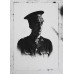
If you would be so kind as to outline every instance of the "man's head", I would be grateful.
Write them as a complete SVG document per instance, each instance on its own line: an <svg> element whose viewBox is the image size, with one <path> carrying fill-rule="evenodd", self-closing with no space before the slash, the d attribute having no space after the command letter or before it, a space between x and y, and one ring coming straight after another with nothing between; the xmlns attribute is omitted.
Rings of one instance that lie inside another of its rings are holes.
<svg viewBox="0 0 74 74"><path fill-rule="evenodd" d="M32 29L38 28L42 25L44 20L43 21L42 14L45 12L43 11L37 11L29 14L25 17L23 18L26 19L27 19L29 23L29 27Z"/></svg>

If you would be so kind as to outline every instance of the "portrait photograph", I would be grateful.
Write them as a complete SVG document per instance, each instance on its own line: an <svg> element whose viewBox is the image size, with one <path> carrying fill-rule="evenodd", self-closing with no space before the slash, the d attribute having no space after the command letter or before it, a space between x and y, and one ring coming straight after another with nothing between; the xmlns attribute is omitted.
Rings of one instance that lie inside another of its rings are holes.
<svg viewBox="0 0 74 74"><path fill-rule="evenodd" d="M47 2L23 2L19 0L20 1L11 1L11 50L11 56L10 54L11 62L11 74L46 74L52 73L50 74L63 74L62 67L63 59L62 61L63 45L63 7L62 0L60 0L60 2L56 0L52 2L53 1Z"/></svg>

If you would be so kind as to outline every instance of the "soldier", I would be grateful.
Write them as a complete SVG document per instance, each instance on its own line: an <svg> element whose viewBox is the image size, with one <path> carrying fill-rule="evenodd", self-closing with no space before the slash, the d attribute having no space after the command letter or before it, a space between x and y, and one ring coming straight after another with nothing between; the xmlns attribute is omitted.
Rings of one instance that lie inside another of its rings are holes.
<svg viewBox="0 0 74 74"><path fill-rule="evenodd" d="M21 54L29 55L34 56L37 54L41 55L48 54L48 56L49 56L53 49L52 43L49 39L43 38L45 37L40 36L41 32L41 28L44 21L42 17L42 13L43 15L44 11L37 11L32 13L31 13L25 17L23 18L27 20L28 20L29 26L31 30L32 28L32 31L30 35L26 37L19 40L17 44L17 48L21 51Z"/></svg>

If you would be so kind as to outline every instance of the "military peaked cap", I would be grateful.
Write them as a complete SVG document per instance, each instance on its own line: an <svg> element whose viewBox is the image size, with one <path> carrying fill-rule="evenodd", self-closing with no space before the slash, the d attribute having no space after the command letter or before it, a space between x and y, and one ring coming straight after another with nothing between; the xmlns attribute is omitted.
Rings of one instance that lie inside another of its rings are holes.
<svg viewBox="0 0 74 74"><path fill-rule="evenodd" d="M24 19L28 19L27 20L31 19L35 19L36 18L38 14L43 14L45 12L43 11L36 11L34 12L33 12L24 17Z"/></svg>

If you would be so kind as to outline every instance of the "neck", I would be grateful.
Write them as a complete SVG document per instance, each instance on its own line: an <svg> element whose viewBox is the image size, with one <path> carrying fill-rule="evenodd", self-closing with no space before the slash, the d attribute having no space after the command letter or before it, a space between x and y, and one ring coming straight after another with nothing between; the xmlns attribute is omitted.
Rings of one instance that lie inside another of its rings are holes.
<svg viewBox="0 0 74 74"><path fill-rule="evenodd" d="M35 39L39 38L41 34L41 31L33 31L33 29L30 35L31 36Z"/></svg>

